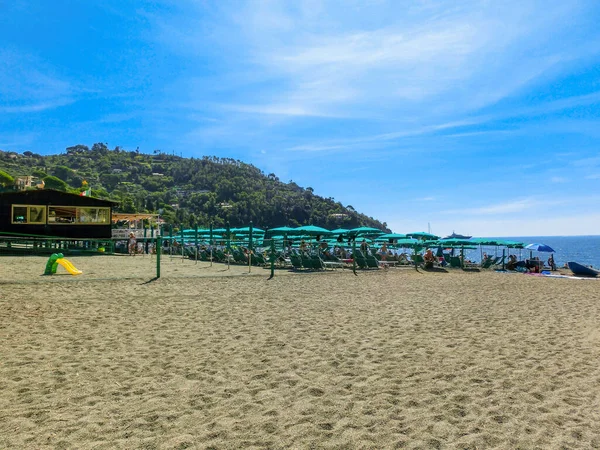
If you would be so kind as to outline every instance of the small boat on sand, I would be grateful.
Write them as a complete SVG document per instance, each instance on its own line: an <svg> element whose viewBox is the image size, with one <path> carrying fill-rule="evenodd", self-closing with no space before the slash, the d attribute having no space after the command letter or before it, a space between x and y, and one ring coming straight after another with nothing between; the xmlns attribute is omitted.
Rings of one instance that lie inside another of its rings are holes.
<svg viewBox="0 0 600 450"><path fill-rule="evenodd" d="M589 276L596 277L600 272L592 268L588 267L587 267L576 262L567 262L567 264L569 268L573 273L573 274L581 276Z"/></svg>

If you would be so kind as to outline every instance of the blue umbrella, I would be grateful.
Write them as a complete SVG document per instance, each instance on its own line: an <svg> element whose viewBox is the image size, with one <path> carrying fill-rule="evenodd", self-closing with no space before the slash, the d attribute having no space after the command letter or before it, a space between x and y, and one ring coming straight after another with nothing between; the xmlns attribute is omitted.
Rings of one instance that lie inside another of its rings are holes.
<svg viewBox="0 0 600 450"><path fill-rule="evenodd" d="M524 248L531 250L541 252L549 252L553 253L556 251L547 245L539 243L533 243L528 245Z"/></svg>

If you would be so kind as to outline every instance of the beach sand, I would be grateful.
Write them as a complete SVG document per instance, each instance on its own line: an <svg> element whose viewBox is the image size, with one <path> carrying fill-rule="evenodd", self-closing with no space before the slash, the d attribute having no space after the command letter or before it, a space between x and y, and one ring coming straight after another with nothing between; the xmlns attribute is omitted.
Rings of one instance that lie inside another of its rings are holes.
<svg viewBox="0 0 600 450"><path fill-rule="evenodd" d="M59 275L41 277L47 258L0 258L0 449L44 449L323 448L340 449L363 448L600 448L600 283L595 280L552 279L518 274L461 272L429 273L395 269L359 273L357 278L349 270L311 274L290 274L281 270L268 282L266 269L235 267L227 271L223 265L174 260L162 262L163 277L155 281L150 257L68 257L84 274L74 278L59 267Z"/></svg>

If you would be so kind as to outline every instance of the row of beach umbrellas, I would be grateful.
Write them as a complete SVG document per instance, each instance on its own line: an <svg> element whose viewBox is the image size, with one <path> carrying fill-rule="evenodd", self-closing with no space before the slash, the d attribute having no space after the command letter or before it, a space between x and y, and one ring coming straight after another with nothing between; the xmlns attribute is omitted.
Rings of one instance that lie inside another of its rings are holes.
<svg viewBox="0 0 600 450"><path fill-rule="evenodd" d="M331 231L315 225L306 225L298 227L289 227L285 226L265 230L255 227L202 229L196 228L181 231L185 237L197 236L203 239L212 239L221 236L228 236L235 239L248 240L252 236L257 240L268 238L276 240L285 240L289 238L300 239L310 239L314 237L320 237L325 242L334 245L340 241L335 237L351 239L361 239L370 244L378 244L389 243L397 247L414 248L434 247L453 248L461 247L468 248L474 248L482 246L489 246L519 249L526 249L538 252L555 252L550 246L540 243L525 244L517 241L483 238L474 238L464 239L454 238L442 239L438 236L425 232L413 232L404 234L396 233L386 233L374 227L359 227L351 229L339 228Z"/></svg>

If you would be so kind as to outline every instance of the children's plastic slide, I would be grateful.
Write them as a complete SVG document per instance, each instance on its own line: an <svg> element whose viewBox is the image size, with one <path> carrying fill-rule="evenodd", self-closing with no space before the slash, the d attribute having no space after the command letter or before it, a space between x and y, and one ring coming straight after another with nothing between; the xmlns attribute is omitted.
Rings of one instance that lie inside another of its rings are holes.
<svg viewBox="0 0 600 450"><path fill-rule="evenodd" d="M82 271L77 269L71 262L64 258L60 258L62 259L57 259L56 262L62 266L72 275L77 275L82 274Z"/></svg>
<svg viewBox="0 0 600 450"><path fill-rule="evenodd" d="M61 253L56 253L51 255L47 263L44 275L51 275L56 273L57 267L59 264L65 268L71 275L77 275L82 274L82 271L77 269L71 262L64 258L64 255Z"/></svg>

